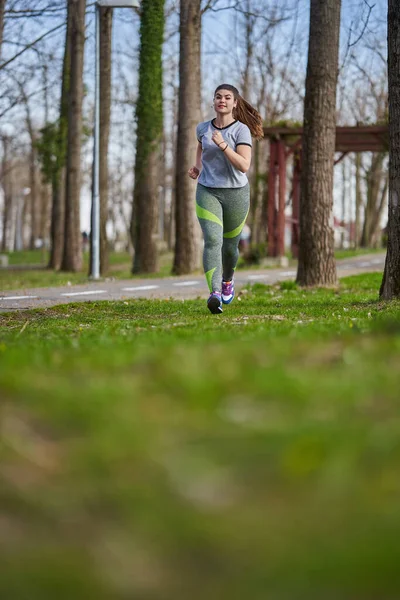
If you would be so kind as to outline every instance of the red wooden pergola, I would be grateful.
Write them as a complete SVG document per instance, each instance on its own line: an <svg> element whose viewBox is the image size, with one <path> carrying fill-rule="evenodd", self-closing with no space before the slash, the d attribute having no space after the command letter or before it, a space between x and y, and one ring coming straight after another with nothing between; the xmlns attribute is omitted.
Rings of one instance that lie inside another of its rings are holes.
<svg viewBox="0 0 400 600"><path fill-rule="evenodd" d="M293 154L292 203L292 212L291 223L292 233L291 250L294 257L298 257L299 231L300 191L301 157L302 138L303 128L275 127L264 128L264 137L269 138L270 150L268 185L268 255L274 257L284 256L285 211L286 189L286 163L289 156ZM342 153L334 163L338 164L349 152L382 152L388 150L389 139L387 126L358 126L354 127L336 127L336 142L335 151Z"/></svg>

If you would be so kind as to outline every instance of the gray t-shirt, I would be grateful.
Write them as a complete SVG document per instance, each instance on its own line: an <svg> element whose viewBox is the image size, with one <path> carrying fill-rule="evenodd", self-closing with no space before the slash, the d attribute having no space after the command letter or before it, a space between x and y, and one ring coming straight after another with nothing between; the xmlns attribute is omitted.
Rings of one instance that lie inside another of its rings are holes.
<svg viewBox="0 0 400 600"><path fill-rule="evenodd" d="M225 154L212 140L212 135L215 130L219 130L225 140L232 149L236 151L237 146L242 145L252 146L251 134L248 126L239 121L235 121L226 127L220 128L214 125L213 121L202 122L197 126L196 131L197 138L202 146L202 170L198 179L199 183L207 187L220 188L237 188L244 187L248 182L247 175L234 167Z"/></svg>

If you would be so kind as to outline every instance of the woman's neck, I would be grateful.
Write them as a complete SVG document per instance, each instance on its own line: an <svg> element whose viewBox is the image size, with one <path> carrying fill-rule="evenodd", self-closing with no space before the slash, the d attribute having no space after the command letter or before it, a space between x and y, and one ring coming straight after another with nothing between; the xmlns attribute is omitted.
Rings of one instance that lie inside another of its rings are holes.
<svg viewBox="0 0 400 600"><path fill-rule="evenodd" d="M232 113L226 115L222 115L218 113L215 118L214 121L216 126L220 128L226 127L234 122L235 120L232 114Z"/></svg>

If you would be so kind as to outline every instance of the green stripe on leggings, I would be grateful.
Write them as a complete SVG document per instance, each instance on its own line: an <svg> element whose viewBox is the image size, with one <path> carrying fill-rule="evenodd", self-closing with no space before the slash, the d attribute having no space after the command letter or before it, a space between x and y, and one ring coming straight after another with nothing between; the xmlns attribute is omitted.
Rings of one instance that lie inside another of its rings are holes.
<svg viewBox="0 0 400 600"><path fill-rule="evenodd" d="M238 236L241 232L245 224L248 214L249 213L247 213L245 218L240 225L230 232L224 233L223 237L226 238L234 238Z"/></svg>
<svg viewBox="0 0 400 600"><path fill-rule="evenodd" d="M196 203L196 213L197 217L203 219L211 221L216 223L223 227L223 224L221 220L215 215L211 212L201 207Z"/></svg>
<svg viewBox="0 0 400 600"><path fill-rule="evenodd" d="M212 277L216 269L216 267L205 273L205 274L207 282L210 292L212 292L213 291L212 286Z"/></svg>

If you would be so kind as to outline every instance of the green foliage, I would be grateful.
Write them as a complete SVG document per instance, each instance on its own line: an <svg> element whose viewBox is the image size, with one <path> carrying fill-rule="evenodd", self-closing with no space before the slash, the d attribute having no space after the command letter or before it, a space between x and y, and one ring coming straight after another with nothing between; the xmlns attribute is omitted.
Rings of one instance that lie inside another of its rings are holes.
<svg viewBox="0 0 400 600"><path fill-rule="evenodd" d="M121 302L94 302L0 315L0 377L2 430L0 576L0 597L20 600L71 600L178 599L324 600L395 599L399 590L400 477L398 365L400 356L399 303L382 304L377 299L381 273L344 279L339 290L301 290L259 285L250 288L218 317L207 314L204 300L187 301L129 300Z"/></svg>
<svg viewBox="0 0 400 600"><path fill-rule="evenodd" d="M44 179L48 183L57 183L62 168L65 164L66 160L67 144L67 124L63 117L63 120L52 123L47 123L40 131L40 136L35 143ZM84 119L82 130L82 144L86 143L90 138L92 134L92 127L88 121Z"/></svg>
<svg viewBox="0 0 400 600"><path fill-rule="evenodd" d="M62 167L65 163L66 156L65 131L60 125L59 121L54 123L47 123L40 131L40 135L35 144L37 149L38 155L45 181L48 183L53 183L57 181Z"/></svg>
<svg viewBox="0 0 400 600"><path fill-rule="evenodd" d="M261 243L257 244L253 243L247 251L246 254L241 256L239 262L238 266L239 268L248 266L253 265L259 265L262 259L267 256L267 248L265 243Z"/></svg>
<svg viewBox="0 0 400 600"><path fill-rule="evenodd" d="M281 119L270 124L269 126L272 127L293 128L299 128L303 127L303 123L299 121L295 121L290 119Z"/></svg>
<svg viewBox="0 0 400 600"><path fill-rule="evenodd" d="M364 121L357 121L357 126L387 126L389 122L389 115L388 108L387 106L384 112L380 117L380 118L376 120L372 120L372 119L373 118L369 117Z"/></svg>
<svg viewBox="0 0 400 600"><path fill-rule="evenodd" d="M165 18L164 17L164 0L143 0L141 7L140 45L139 89L136 109L137 129L137 155L136 162L138 172L146 168L147 159L152 150L157 148L162 138L163 128L162 83L162 50Z"/></svg>
<svg viewBox="0 0 400 600"><path fill-rule="evenodd" d="M55 122L46 124L40 131L40 136L36 143L36 145L44 179L48 183L52 183L54 188L58 185L60 173L66 161L67 155L68 115L68 93L70 85L70 65L69 40L69 17L68 19L63 64L61 105L59 119Z"/></svg>

